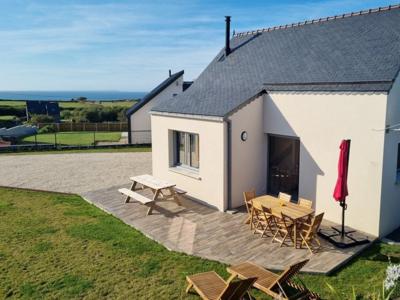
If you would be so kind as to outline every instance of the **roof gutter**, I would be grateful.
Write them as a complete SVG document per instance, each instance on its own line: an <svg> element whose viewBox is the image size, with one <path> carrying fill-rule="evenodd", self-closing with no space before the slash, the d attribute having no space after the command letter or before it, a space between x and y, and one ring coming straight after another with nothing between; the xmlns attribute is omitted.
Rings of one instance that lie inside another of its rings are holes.
<svg viewBox="0 0 400 300"><path fill-rule="evenodd" d="M231 122L232 121L227 118L223 121L226 123L227 145L227 197L226 210L230 210L232 206L232 129Z"/></svg>
<svg viewBox="0 0 400 300"><path fill-rule="evenodd" d="M128 123L128 144L131 145L132 143L131 130L132 132L131 127L131 115L129 115L128 117L127 115Z"/></svg>
<svg viewBox="0 0 400 300"><path fill-rule="evenodd" d="M198 120L202 120L218 122L223 122L225 121L224 117L215 116L199 115L190 114L176 113L169 112L153 111L154 110L150 111L150 114L155 115L170 117L179 118L191 119Z"/></svg>

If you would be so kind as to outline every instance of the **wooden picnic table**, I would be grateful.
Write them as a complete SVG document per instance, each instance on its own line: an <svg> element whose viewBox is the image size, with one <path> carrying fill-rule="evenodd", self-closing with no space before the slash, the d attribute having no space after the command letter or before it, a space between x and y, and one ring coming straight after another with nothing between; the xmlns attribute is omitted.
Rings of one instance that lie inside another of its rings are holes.
<svg viewBox="0 0 400 300"><path fill-rule="evenodd" d="M253 206L258 209L262 209L262 206L271 209L272 215L278 218L282 218L282 213L284 214L293 220L294 228L293 226L294 238L294 247L297 248L297 238L298 224L307 217L314 214L314 210L309 208L303 207L293 203L285 201L276 197L269 195L264 195L252 199Z"/></svg>
<svg viewBox="0 0 400 300"><path fill-rule="evenodd" d="M130 177L132 184L130 190L133 193L126 193L127 196L125 202L128 203L131 197L132 198L141 202L149 207L147 215L151 214L156 202L159 198L159 196L163 197L166 196L165 191L168 191L169 193L168 197L172 197L173 200L179 205L181 205L178 194L179 190L175 188L176 184L157 178L151 175L146 174L144 175ZM152 199L146 198L146 197L136 193L134 191L140 189L149 189L152 191L153 195ZM138 188L138 184L142 186ZM133 195L132 197L129 195Z"/></svg>

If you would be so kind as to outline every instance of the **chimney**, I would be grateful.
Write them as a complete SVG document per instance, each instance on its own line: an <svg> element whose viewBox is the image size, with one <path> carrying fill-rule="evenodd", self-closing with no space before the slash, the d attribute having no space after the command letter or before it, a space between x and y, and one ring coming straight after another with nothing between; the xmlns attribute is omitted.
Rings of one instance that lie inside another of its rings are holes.
<svg viewBox="0 0 400 300"><path fill-rule="evenodd" d="M169 69L169 77L173 76L172 75L171 69Z"/></svg>
<svg viewBox="0 0 400 300"><path fill-rule="evenodd" d="M225 16L226 25L226 29L225 52L225 56L227 56L231 53L230 44L230 26L231 16Z"/></svg>

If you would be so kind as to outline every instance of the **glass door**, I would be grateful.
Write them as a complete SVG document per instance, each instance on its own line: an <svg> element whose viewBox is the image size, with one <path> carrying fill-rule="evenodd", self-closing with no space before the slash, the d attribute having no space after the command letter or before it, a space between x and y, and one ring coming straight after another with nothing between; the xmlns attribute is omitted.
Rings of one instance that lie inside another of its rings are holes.
<svg viewBox="0 0 400 300"><path fill-rule="evenodd" d="M298 138L269 135L268 138L268 175L267 190L270 195L277 195L282 192L292 195L293 200L298 198L299 180L299 164L300 142Z"/></svg>

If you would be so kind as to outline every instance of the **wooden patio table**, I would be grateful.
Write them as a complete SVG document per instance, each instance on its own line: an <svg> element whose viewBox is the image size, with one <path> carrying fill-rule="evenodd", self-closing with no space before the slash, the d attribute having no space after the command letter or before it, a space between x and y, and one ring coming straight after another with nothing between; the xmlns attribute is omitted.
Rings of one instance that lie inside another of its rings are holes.
<svg viewBox="0 0 400 300"><path fill-rule="evenodd" d="M135 191L137 187L137 184L141 184L142 188L146 188L150 189L153 193L152 201L148 203L149 207L147 215L150 215L154 207L154 205L160 195L163 196L163 190L169 190L170 195L177 204L181 205L179 198L175 189L174 188L176 184L163 180L157 178L151 175L146 174L144 175L130 177L132 184L130 190ZM129 195L125 201L129 203Z"/></svg>
<svg viewBox="0 0 400 300"><path fill-rule="evenodd" d="M276 197L269 195L265 195L254 198L252 201L255 208L259 209L263 206L270 209L273 215L278 218L281 218L282 214L284 214L293 220L294 243L294 247L297 248L297 236L298 226L301 221L315 212L313 209L308 208L300 206L296 204L284 201Z"/></svg>

